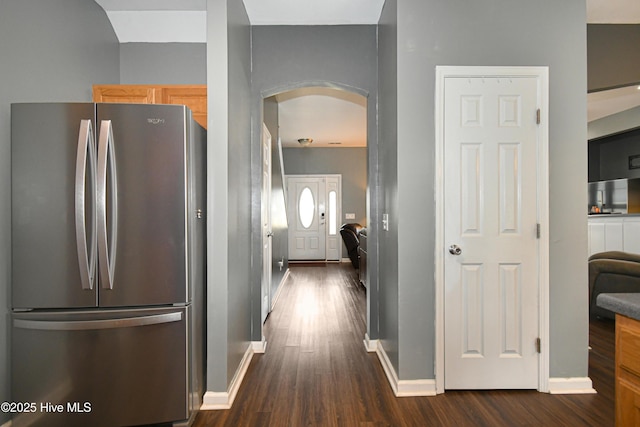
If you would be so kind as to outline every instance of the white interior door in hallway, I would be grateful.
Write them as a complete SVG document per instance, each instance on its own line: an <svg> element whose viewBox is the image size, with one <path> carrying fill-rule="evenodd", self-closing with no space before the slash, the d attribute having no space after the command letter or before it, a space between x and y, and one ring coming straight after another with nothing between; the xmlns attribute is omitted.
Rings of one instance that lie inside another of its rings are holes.
<svg viewBox="0 0 640 427"><path fill-rule="evenodd" d="M262 234L263 250L263 264L261 286L261 290L262 300L261 304L262 322L264 322L271 309L272 263L272 238L273 234L271 220L271 198L272 194L271 187L272 183L271 150L272 139L271 134L263 123L262 140L262 167L263 171L262 184L261 207Z"/></svg>
<svg viewBox="0 0 640 427"><path fill-rule="evenodd" d="M287 175L289 234L289 261L337 261L341 260L342 244L338 226L338 220L341 216L341 175Z"/></svg>
<svg viewBox="0 0 640 427"><path fill-rule="evenodd" d="M444 164L444 225L444 297L444 389L537 389L539 385L540 289L540 267L539 133L540 78L533 76L464 76L444 78Z"/></svg>

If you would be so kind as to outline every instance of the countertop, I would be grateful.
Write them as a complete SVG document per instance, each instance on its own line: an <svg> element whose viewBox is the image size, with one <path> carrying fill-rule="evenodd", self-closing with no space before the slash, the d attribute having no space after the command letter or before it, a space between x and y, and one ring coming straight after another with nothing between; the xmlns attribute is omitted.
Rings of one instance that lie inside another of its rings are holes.
<svg viewBox="0 0 640 427"><path fill-rule="evenodd" d="M598 295L596 303L598 306L619 314L632 318L636 320L640 320L640 293L604 293L599 295Z"/></svg>
<svg viewBox="0 0 640 427"><path fill-rule="evenodd" d="M588 217L591 218L610 218L631 217L636 217L640 216L640 213L625 213L614 212L610 213L588 213Z"/></svg>

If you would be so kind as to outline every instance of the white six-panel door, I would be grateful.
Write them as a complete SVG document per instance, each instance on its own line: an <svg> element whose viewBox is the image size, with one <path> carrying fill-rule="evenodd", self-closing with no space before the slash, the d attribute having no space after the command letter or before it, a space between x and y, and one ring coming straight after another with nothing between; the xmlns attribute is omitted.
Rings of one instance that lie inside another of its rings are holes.
<svg viewBox="0 0 640 427"><path fill-rule="evenodd" d="M263 263L261 287L262 300L261 304L262 322L264 322L271 309L271 302L270 300L272 280L272 243L271 206L271 198L272 194L271 187L272 176L271 159L271 147L272 139L267 127L263 123L262 141L262 168L263 170L261 204L262 237L263 247Z"/></svg>
<svg viewBox="0 0 640 427"><path fill-rule="evenodd" d="M539 312L537 216L537 134L538 82L535 77L448 77L444 84L444 249L444 317L445 389L534 389L538 387L539 365L536 341L539 336Z"/></svg>

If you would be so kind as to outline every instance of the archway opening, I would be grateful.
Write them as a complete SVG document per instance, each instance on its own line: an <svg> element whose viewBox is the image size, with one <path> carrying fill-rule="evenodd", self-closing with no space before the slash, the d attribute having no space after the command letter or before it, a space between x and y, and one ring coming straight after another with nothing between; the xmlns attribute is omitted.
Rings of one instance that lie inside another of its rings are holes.
<svg viewBox="0 0 640 427"><path fill-rule="evenodd" d="M296 221L293 217L298 210L290 190L287 186L287 175L341 176L342 189L338 204L340 208L337 213L329 210L332 192L326 189L324 211L326 233L332 228L328 226L333 214L339 227L346 223L354 223L365 229L368 223L368 163L367 94L359 90L331 83L313 83L300 84L263 93L262 118L272 137L272 216L279 226L285 225L286 229L274 229L271 244L273 272L268 292L269 311L273 308L289 266L292 225ZM340 249L338 258L325 256L315 259L321 262L351 262L343 238L338 234L337 239ZM366 284L366 276L353 266L354 274ZM331 244L327 238L325 245Z"/></svg>

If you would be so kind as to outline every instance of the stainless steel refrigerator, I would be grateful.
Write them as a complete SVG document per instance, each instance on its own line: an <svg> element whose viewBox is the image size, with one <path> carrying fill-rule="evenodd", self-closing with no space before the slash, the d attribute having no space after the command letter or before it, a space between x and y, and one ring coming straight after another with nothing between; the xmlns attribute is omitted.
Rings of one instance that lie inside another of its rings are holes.
<svg viewBox="0 0 640 427"><path fill-rule="evenodd" d="M204 386L204 338L205 164L206 132L192 120L190 109L180 105L157 105L73 103L34 103L11 105L12 217L12 296L11 367L12 399L16 404L12 425L73 426L126 426L159 423L187 424L201 403Z"/></svg>

